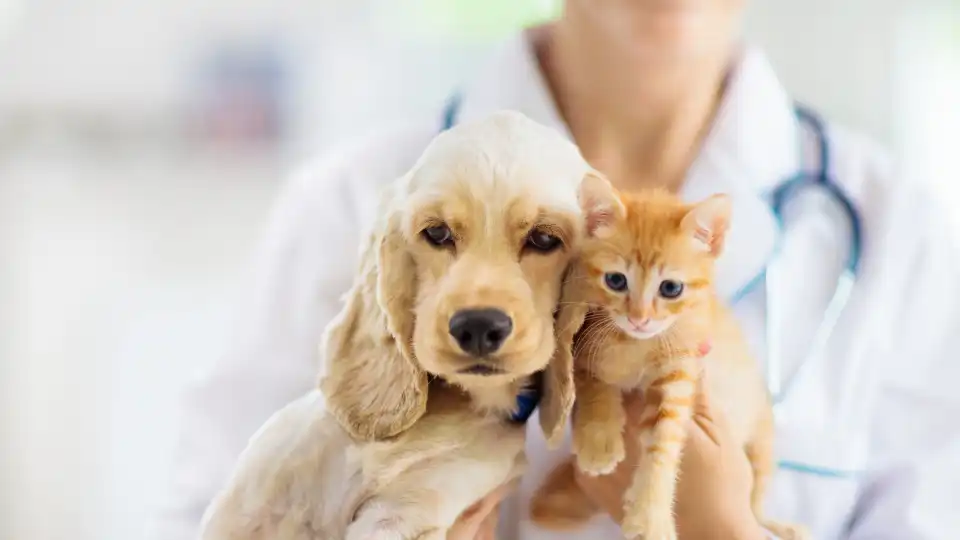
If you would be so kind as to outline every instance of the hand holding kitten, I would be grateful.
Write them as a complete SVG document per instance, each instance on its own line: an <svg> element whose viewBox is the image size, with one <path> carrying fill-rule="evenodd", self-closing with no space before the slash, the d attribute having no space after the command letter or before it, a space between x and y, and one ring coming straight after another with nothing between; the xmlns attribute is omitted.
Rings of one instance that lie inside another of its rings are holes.
<svg viewBox="0 0 960 540"><path fill-rule="evenodd" d="M760 540L768 537L752 513L750 496L753 483L751 467L742 449L731 437L725 415L710 404L709 396L701 388L697 395L697 401L681 463L675 511L679 540L692 540L722 538L734 540ZM574 471L574 477L591 504L598 507L619 522L623 515L623 493L631 483L639 454L637 431L647 406L638 394L632 394L623 401L627 415L626 428L626 457L610 475L591 476L579 471Z"/></svg>

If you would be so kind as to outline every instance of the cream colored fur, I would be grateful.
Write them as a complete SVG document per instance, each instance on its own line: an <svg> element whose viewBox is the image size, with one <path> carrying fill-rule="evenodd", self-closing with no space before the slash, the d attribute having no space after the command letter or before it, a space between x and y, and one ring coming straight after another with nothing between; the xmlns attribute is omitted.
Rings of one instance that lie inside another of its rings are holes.
<svg viewBox="0 0 960 540"><path fill-rule="evenodd" d="M389 186L380 205L379 219L362 252L360 272L340 314L327 328L322 349L328 369L319 389L278 411L251 440L228 483L208 509L203 522L201 540L307 540L442 539L459 514L492 490L523 472L524 427L507 421L521 389L537 371L545 371L540 421L549 440L558 440L574 397L569 352L552 361L556 347L569 351L574 328L553 328L563 274L582 231L576 188L591 171L574 146L559 135L516 113L502 112L439 134L409 173ZM449 333L449 319L460 309L498 308L511 316L514 328L499 350L486 359L500 371L485 376L464 371L478 360L465 356ZM528 247L532 232L547 232L562 240L561 248L543 253ZM425 241L424 228L447 225L454 236L450 246L438 247Z"/></svg>

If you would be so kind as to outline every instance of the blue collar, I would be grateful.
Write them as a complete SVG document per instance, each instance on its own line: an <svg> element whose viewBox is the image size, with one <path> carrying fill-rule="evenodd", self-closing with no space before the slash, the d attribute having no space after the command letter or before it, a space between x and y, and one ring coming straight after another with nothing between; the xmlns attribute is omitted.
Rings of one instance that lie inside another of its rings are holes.
<svg viewBox="0 0 960 540"><path fill-rule="evenodd" d="M540 401L542 386L542 371L534 374L529 385L522 389L516 400L517 404L516 409L510 417L511 422L523 424L527 421L536 409Z"/></svg>

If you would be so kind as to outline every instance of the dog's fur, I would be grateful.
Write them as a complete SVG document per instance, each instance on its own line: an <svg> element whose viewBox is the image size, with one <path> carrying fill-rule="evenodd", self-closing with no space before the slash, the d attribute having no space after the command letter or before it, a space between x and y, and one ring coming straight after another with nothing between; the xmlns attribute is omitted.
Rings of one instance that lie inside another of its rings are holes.
<svg viewBox="0 0 960 540"><path fill-rule="evenodd" d="M305 540L442 539L458 515L493 489L519 476L523 468L524 427L509 421L518 394L536 372L544 371L540 421L549 442L558 442L574 397L570 362L551 362L556 346L569 351L575 329L554 328L563 273L583 230L576 189L584 177L594 174L571 142L517 113L503 112L443 132L432 142L410 172L387 188L378 213L378 220L362 251L360 272L340 314L328 327L322 348L328 368L319 389L277 412L250 442L226 488L212 503L203 521L202 540ZM490 360L501 371L485 375L463 373L475 361L464 355L448 330L450 317L460 309L497 308L512 316L514 330ZM564 240L561 248L545 254L524 246L534 228ZM455 245L437 247L424 240L423 231L440 223L450 227Z"/></svg>

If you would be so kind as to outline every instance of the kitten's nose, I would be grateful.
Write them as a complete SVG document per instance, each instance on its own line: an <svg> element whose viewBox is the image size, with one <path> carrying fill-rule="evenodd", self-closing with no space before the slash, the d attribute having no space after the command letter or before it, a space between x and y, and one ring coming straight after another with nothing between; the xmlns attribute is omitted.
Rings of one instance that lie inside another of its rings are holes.
<svg viewBox="0 0 960 540"><path fill-rule="evenodd" d="M451 317L449 324L449 332L458 343L463 351L475 357L484 357L498 350L512 331L512 319L501 310L489 308L481 309L460 310Z"/></svg>
<svg viewBox="0 0 960 540"><path fill-rule="evenodd" d="M635 329L640 330L644 329L651 321L651 317L647 317L640 319L632 318L628 318L628 321L633 325Z"/></svg>

